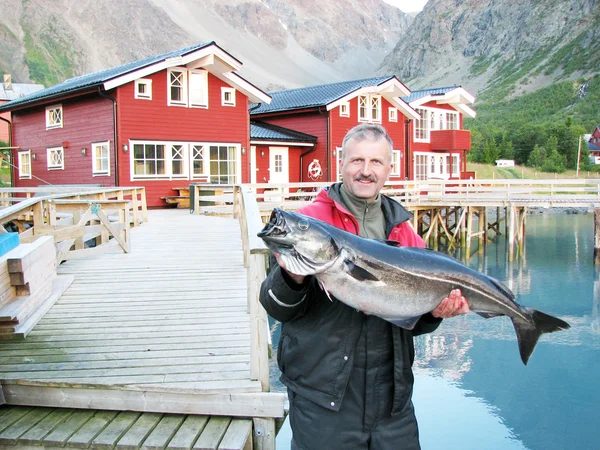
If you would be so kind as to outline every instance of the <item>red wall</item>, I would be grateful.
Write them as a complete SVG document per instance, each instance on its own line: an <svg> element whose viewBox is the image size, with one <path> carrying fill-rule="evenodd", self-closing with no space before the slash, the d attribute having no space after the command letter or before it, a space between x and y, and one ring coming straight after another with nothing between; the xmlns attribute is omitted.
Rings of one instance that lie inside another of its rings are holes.
<svg viewBox="0 0 600 450"><path fill-rule="evenodd" d="M164 202L160 197L176 195L173 187L189 186L190 180L131 180L130 167L130 156L133 152L123 153L122 144L128 144L129 140L159 140L207 142L219 142L231 144L239 144L246 149L246 155L242 155L242 182L249 182L249 131L248 100L245 95L236 90L236 107L221 106L221 87L231 87L210 73L208 77L209 92L208 109L167 106L167 70L145 77L152 80L152 100L134 99L134 82L119 87L116 93L119 122L118 130L119 136L118 157L120 185L135 186L145 186L148 206L165 206Z"/></svg>
<svg viewBox="0 0 600 450"><path fill-rule="evenodd" d="M312 135L317 137L317 144L314 151L307 154L304 158L302 169L298 166L296 175L292 175L292 169L290 166L290 180L294 176L300 181L300 171L302 171L302 181L308 181L307 172L308 164L318 158L324 173L323 177L316 181L321 182L327 181L326 175L327 159L327 120L326 115L321 114L317 111L310 111L284 115L253 115L252 118L283 127L304 133ZM306 147L303 152L309 149ZM269 160L265 160L267 165Z"/></svg>
<svg viewBox="0 0 600 450"><path fill-rule="evenodd" d="M63 128L46 130L45 113L45 106L13 112L13 146L19 146L21 151L31 149L31 153L36 155L36 160L32 160L32 180L22 180L18 179L18 169L13 168L13 181L15 187L34 187L47 184L98 184L109 186L115 186L115 160L111 158L111 176L92 176L92 160L91 143L109 141L112 149L114 144L112 105L110 100L93 95L50 104L63 104ZM47 148L64 146L64 170L47 170ZM17 150L12 150L14 165L18 164ZM86 148L86 157L81 154L81 148Z"/></svg>
<svg viewBox="0 0 600 450"><path fill-rule="evenodd" d="M0 141L2 141L8 143L9 141L9 125L4 120L0 120ZM11 119L11 115L8 111L4 113L0 113L0 117L10 121ZM8 101L6 100L0 100L0 105L5 103Z"/></svg>

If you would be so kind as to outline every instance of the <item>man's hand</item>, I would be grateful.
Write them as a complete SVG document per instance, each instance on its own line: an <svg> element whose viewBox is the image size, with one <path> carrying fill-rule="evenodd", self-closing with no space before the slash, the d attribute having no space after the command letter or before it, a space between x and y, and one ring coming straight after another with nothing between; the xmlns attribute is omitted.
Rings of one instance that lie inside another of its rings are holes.
<svg viewBox="0 0 600 450"><path fill-rule="evenodd" d="M470 309L468 302L462 295L460 289L454 289L447 297L443 299L439 305L431 312L434 317L439 318L448 318L467 313L471 310Z"/></svg>
<svg viewBox="0 0 600 450"><path fill-rule="evenodd" d="M286 272L289 276L295 283L299 285L303 283L305 276L292 273L287 270L285 265L281 258L281 254L277 252L273 252L273 254L276 258L277 262L282 269L286 271Z"/></svg>

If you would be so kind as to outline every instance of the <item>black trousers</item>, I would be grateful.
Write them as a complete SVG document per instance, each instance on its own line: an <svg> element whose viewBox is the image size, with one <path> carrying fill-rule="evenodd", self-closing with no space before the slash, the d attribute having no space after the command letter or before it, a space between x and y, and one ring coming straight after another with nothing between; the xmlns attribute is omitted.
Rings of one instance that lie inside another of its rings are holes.
<svg viewBox="0 0 600 450"><path fill-rule="evenodd" d="M391 417L393 397L393 380L380 377L372 383L365 385L368 377L364 369L354 368L340 411L332 411L322 407L307 399L288 390L290 406L289 419L293 434L291 448L293 450L420 450L418 430L412 402L408 401L403 411Z"/></svg>

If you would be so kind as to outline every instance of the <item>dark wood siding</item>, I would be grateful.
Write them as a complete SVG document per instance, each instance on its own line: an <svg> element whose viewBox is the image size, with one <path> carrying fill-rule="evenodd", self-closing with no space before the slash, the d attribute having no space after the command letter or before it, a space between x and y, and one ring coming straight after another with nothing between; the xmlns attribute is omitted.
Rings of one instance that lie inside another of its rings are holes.
<svg viewBox="0 0 600 450"><path fill-rule="evenodd" d="M36 160L32 160L32 180L22 180L18 179L18 170L14 168L13 177L15 187L33 187L45 184L100 184L107 186L115 186L115 159L111 155L111 176L93 176L91 143L110 141L111 150L114 146L112 102L108 99L92 95L81 98L53 102L48 105L62 104L63 113L63 128L46 130L45 107L38 107L13 113L13 126L14 146L19 146L21 151L30 149L32 154L36 154ZM47 170L47 148L64 146L64 170ZM14 161L18 161L17 151L13 151ZM81 149L86 147L86 156L82 155Z"/></svg>

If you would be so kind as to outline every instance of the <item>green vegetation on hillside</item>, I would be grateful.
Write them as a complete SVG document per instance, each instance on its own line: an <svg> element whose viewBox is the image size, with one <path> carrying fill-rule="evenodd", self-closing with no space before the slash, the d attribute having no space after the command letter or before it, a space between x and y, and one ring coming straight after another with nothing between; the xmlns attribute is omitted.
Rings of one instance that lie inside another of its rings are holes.
<svg viewBox="0 0 600 450"><path fill-rule="evenodd" d="M32 80L45 86L51 86L74 76L75 74L75 65L73 61L76 55L74 53L71 46L60 34L54 27L51 21L40 31L39 35L34 37L33 31L24 27L25 34L24 38L25 52L25 61L29 68L30 76Z"/></svg>
<svg viewBox="0 0 600 450"><path fill-rule="evenodd" d="M464 127L472 131L472 149L468 156L471 162L492 163L497 159L513 159L518 163L549 172L562 172L568 169L576 169L580 138L583 134L591 133L600 122L600 74L586 80L560 82L534 92L510 100L498 101L489 101L476 105L477 118L465 120ZM580 168L588 170L589 161L587 147L584 141L581 146Z"/></svg>

